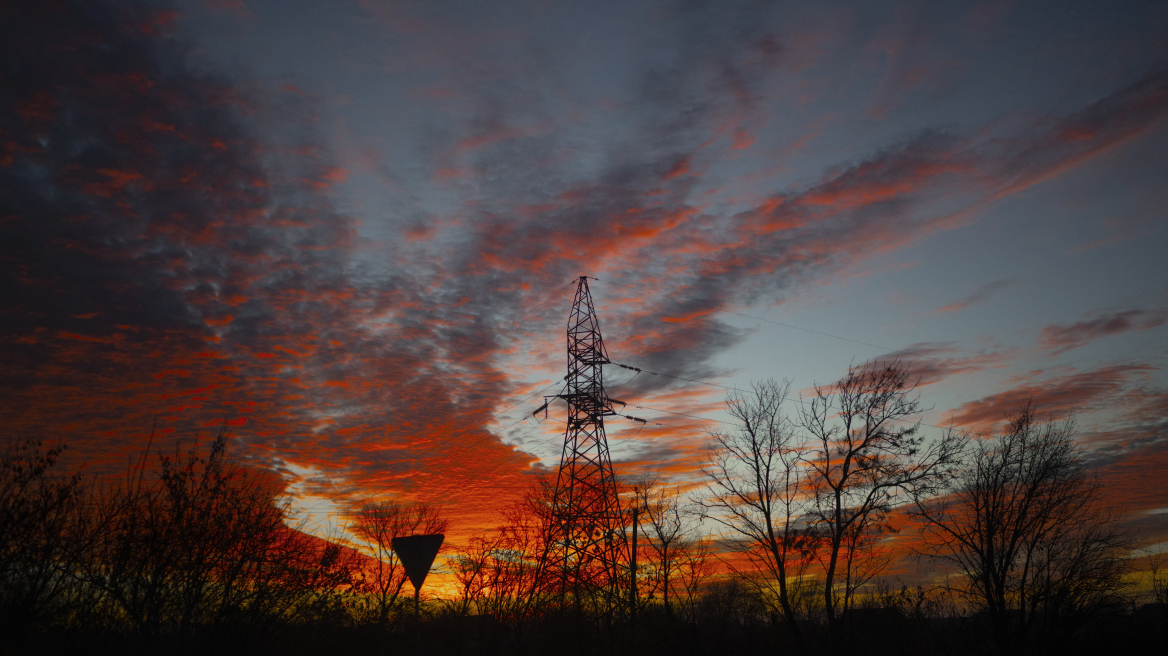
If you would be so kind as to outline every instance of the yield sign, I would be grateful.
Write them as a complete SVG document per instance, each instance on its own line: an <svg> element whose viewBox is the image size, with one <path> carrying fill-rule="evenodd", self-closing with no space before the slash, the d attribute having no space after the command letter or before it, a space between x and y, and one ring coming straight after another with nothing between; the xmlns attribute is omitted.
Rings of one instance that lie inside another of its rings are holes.
<svg viewBox="0 0 1168 656"><path fill-rule="evenodd" d="M401 560L407 574L416 591L420 589L426 577L444 539L444 535L439 534L392 537L392 548Z"/></svg>

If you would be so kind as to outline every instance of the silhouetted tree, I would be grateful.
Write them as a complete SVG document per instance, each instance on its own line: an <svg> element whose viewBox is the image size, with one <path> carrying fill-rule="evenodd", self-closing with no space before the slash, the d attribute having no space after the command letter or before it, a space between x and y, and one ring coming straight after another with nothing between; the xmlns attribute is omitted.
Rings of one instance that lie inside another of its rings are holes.
<svg viewBox="0 0 1168 656"><path fill-rule="evenodd" d="M1168 606L1168 570L1165 566L1165 556L1162 551L1153 555L1149 560L1149 574L1152 597L1154 602Z"/></svg>
<svg viewBox="0 0 1168 656"><path fill-rule="evenodd" d="M881 544L885 532L884 527L877 523L869 524L857 522L845 531L840 549L841 555L842 569L838 571L839 588L843 593L837 595L838 601L835 609L838 616L846 616L853 607L859 591L882 573L893 560L893 554L891 549Z"/></svg>
<svg viewBox="0 0 1168 656"><path fill-rule="evenodd" d="M502 623L511 624L522 621L526 615L526 609L534 607L538 593L535 578L538 567L538 559L542 552L542 543L532 539L536 534L529 532L524 517L517 522L510 522L490 534L471 537L468 546L461 549L452 560L455 578L459 585L458 613L465 614L473 611L493 617Z"/></svg>
<svg viewBox="0 0 1168 656"><path fill-rule="evenodd" d="M693 537L679 542L675 551L678 566L672 578L675 614L679 615L692 624L697 623L697 607L702 594L715 571L714 546L708 537Z"/></svg>
<svg viewBox="0 0 1168 656"><path fill-rule="evenodd" d="M757 570L767 573L769 582L775 586L774 597L787 626L801 651L806 651L788 580L801 572L811 553L811 539L802 520L802 504L807 491L805 470L794 426L783 411L782 404L788 397L790 382L769 380L753 385L753 396L731 396L727 401L727 411L739 426L733 431L715 432L707 461L702 470L708 480L708 497L701 502L711 518L743 538L743 550Z"/></svg>
<svg viewBox="0 0 1168 656"><path fill-rule="evenodd" d="M459 597L450 605L458 616L465 616L482 605L480 601L500 587L500 569L496 562L504 548L502 539L498 536L484 535L471 536L465 547L459 549L449 561L454 577L458 584Z"/></svg>
<svg viewBox="0 0 1168 656"><path fill-rule="evenodd" d="M76 576L95 594L104 613L103 629L149 636L176 635L266 635L289 623L310 622L332 613L341 604L338 595L351 586L352 555L285 526L286 505L276 500L273 483L239 466L227 456L227 434L222 432L212 443L205 456L193 449L184 456L160 456L157 475L146 476L146 453L133 474L120 485L97 491L80 529L89 548Z"/></svg>
<svg viewBox="0 0 1168 656"><path fill-rule="evenodd" d="M538 479L520 500L503 510L504 522L497 529L474 537L450 560L455 578L459 585L459 598L451 604L459 615L471 613L491 618L493 624L479 624L480 640L489 638L481 633L484 626L497 626L513 638L507 650L521 653L525 630L534 617L547 614L554 609L548 605L552 595L545 594L544 581L540 581L540 559L544 555L552 525L551 503L552 489L546 480Z"/></svg>
<svg viewBox="0 0 1168 656"><path fill-rule="evenodd" d="M1003 652L1021 651L1030 635L1039 633L1045 642L1083 626L1118 603L1128 565L1127 552L1131 545L1127 535L1117 527L1115 514L1102 502L1100 482L1087 472L1082 451L1074 444L1074 421L1038 423L1032 405L1026 405L1011 419L1008 430L994 439L977 442L970 459L938 499L920 498L917 512L927 521L927 543L931 554L956 566L964 578L958 589L989 617L995 644Z"/></svg>
<svg viewBox="0 0 1168 656"><path fill-rule="evenodd" d="M84 546L76 534L77 515L84 491L79 473L68 474L57 471L58 460L64 448L61 444L46 449L41 441L32 439L15 439L7 442L0 456L0 627L9 638L15 633L44 629L44 623L67 613L66 605L76 592L72 575Z"/></svg>
<svg viewBox="0 0 1168 656"><path fill-rule="evenodd" d="M493 617L501 623L513 626L520 630L525 622L542 610L541 605L545 600L539 568L540 560L544 555L552 528L553 519L551 509L552 489L548 481L540 479L530 488L523 498L504 511L504 523L497 530L485 575L488 583L479 603L480 611Z"/></svg>
<svg viewBox="0 0 1168 656"><path fill-rule="evenodd" d="M816 386L816 394L800 411L800 422L812 440L808 458L808 486L814 496L808 519L823 535L823 602L830 638L836 636L841 611L849 606L857 586L848 584L847 576L860 553L854 548L879 527L893 507L910 501L908 494L925 494L944 481L958 462L966 441L962 434L947 430L938 440L928 441L919 432L919 423L910 423L921 411L908 370L898 362L873 362L852 369L832 386ZM841 578L841 557L845 572ZM868 576L878 573L869 569Z"/></svg>
<svg viewBox="0 0 1168 656"><path fill-rule="evenodd" d="M670 580L686 564L682 556L689 544L686 523L683 518L681 494L676 488L670 489L662 485L655 476L645 476L634 482L634 501L640 509L639 519L650 557L653 591L660 590L664 607L667 615L673 613L670 604Z"/></svg>

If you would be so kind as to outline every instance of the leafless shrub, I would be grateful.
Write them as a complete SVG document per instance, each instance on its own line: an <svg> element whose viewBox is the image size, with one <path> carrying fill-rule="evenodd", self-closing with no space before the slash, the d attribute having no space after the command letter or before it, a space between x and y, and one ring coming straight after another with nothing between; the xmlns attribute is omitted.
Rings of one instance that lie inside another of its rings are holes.
<svg viewBox="0 0 1168 656"><path fill-rule="evenodd" d="M97 490L81 528L88 549L76 575L100 599L102 629L149 636L174 635L212 635L219 633L265 635L291 623L313 622L334 614L341 603L338 596L352 586L352 554L285 526L286 507L276 499L272 483L239 466L227 456L227 434L222 432L212 443L205 457L194 450L182 455L160 457L157 475L147 477L145 453L136 474L120 485Z"/></svg>
<svg viewBox="0 0 1168 656"><path fill-rule="evenodd" d="M0 458L0 619L0 625L9 633L42 629L44 624L65 613L64 608L77 592L72 576L83 547L76 534L77 517L85 490L79 473L68 474L57 471L57 464L64 447L57 445L46 448L40 440L16 439L6 443Z"/></svg>

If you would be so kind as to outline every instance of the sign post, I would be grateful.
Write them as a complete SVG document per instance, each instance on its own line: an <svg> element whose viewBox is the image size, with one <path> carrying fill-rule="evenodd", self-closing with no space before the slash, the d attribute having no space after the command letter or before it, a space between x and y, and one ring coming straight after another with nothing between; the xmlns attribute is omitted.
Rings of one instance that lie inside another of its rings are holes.
<svg viewBox="0 0 1168 656"><path fill-rule="evenodd" d="M425 579L444 540L444 535L440 534L394 537L391 542L393 550L401 560L407 575L414 587L415 613L415 623L417 639L417 654L421 653L420 611L420 590Z"/></svg>

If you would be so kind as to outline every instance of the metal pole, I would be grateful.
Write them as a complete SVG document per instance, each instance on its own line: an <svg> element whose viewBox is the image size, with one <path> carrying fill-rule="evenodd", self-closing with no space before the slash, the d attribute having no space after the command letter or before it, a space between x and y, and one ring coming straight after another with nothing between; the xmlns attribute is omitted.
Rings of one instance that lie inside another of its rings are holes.
<svg viewBox="0 0 1168 656"><path fill-rule="evenodd" d="M631 623L635 628L635 622L637 603L637 559L638 527L639 529L638 514L639 508L635 500L632 512L632 530L631 563L630 572L631 576L630 619Z"/></svg>
<svg viewBox="0 0 1168 656"><path fill-rule="evenodd" d="M416 638L416 652L417 656L421 656L421 642L420 621L419 588L415 586L415 592L414 596L415 604L415 616Z"/></svg>

